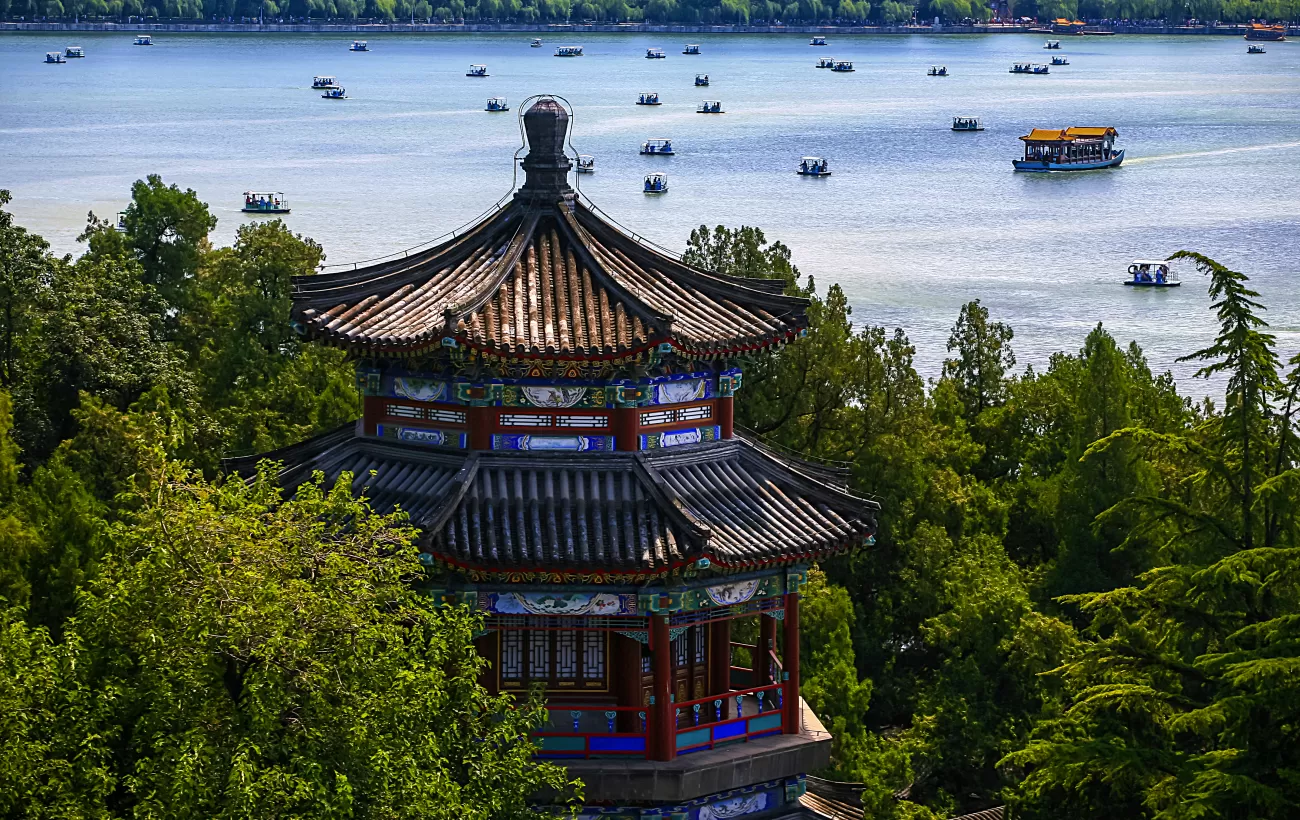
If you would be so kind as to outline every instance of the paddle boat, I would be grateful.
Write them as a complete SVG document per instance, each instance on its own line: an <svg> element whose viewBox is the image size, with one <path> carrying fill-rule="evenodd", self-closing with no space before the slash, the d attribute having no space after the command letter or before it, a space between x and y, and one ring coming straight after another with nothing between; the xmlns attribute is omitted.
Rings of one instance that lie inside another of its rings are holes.
<svg viewBox="0 0 1300 820"><path fill-rule="evenodd" d="M810 41L810 46L827 46L826 36L813 36Z"/></svg>
<svg viewBox="0 0 1300 820"><path fill-rule="evenodd" d="M948 76L948 72L946 66L937 66L931 65L928 71L928 76Z"/></svg>
<svg viewBox="0 0 1300 820"><path fill-rule="evenodd" d="M472 64L466 74L467 77L488 77L487 66L482 64Z"/></svg>
<svg viewBox="0 0 1300 820"><path fill-rule="evenodd" d="M1245 34L1245 39L1249 41L1284 41L1287 30L1287 26L1282 24L1276 25L1270 25L1258 23L1251 23Z"/></svg>
<svg viewBox="0 0 1300 820"><path fill-rule="evenodd" d="M345 88L338 86L330 88L326 88L321 96L323 99L338 100L348 99Z"/></svg>
<svg viewBox="0 0 1300 820"><path fill-rule="evenodd" d="M645 55L647 59L665 59L666 55L662 48L648 48Z"/></svg>
<svg viewBox="0 0 1300 820"><path fill-rule="evenodd" d="M831 174L827 160L821 157L813 156L805 156L801 160L795 172L799 175L814 177L825 177Z"/></svg>
<svg viewBox="0 0 1300 820"><path fill-rule="evenodd" d="M1124 285L1138 287L1177 287L1181 285L1177 275L1173 273L1169 262L1165 260L1137 260L1128 266L1128 272L1132 278L1123 282Z"/></svg>
<svg viewBox="0 0 1300 820"><path fill-rule="evenodd" d="M638 95L637 105L650 106L657 106L661 104L658 93L653 91L649 92L644 92Z"/></svg>
<svg viewBox="0 0 1300 820"><path fill-rule="evenodd" d="M543 41L539 38L533 38L530 43L530 47L539 48L543 46Z"/></svg>
<svg viewBox="0 0 1300 820"><path fill-rule="evenodd" d="M1049 40L1045 42L1043 49L1053 50L1057 50L1061 49L1061 44L1059 40Z"/></svg>
<svg viewBox="0 0 1300 820"><path fill-rule="evenodd" d="M1114 144L1119 132L1112 127L1072 127L1064 129L1032 129L1030 134L1020 137L1024 144L1024 158L1012 162L1016 171L1042 172L1095 170L1118 167L1122 163L1125 153L1123 149L1116 150Z"/></svg>
<svg viewBox="0 0 1300 820"><path fill-rule="evenodd" d="M318 90L330 89L338 87L338 83L336 77L325 75L318 75L313 77L312 88Z"/></svg>
<svg viewBox="0 0 1300 820"><path fill-rule="evenodd" d="M710 85L709 75L705 74L697 74L695 78L695 86L700 87L706 87Z"/></svg>
<svg viewBox="0 0 1300 820"><path fill-rule="evenodd" d="M84 58L86 55L83 47L79 46L67 46L63 55L67 58Z"/></svg>
<svg viewBox="0 0 1300 820"><path fill-rule="evenodd" d="M724 113L721 101L715 100L704 100L697 108L697 113L714 114L719 114Z"/></svg>
<svg viewBox="0 0 1300 820"><path fill-rule="evenodd" d="M258 192L248 191L244 193L245 201L241 211L245 213L266 214L290 214L290 209L284 206L283 192Z"/></svg>
<svg viewBox="0 0 1300 820"><path fill-rule="evenodd" d="M674 154L671 139L667 138L654 138L648 140L642 144L640 151L641 155L665 155L670 156Z"/></svg>
<svg viewBox="0 0 1300 820"><path fill-rule="evenodd" d="M834 67L836 60L831 57L823 57L818 59L816 66L816 68L823 69L830 69Z"/></svg>
<svg viewBox="0 0 1300 820"><path fill-rule="evenodd" d="M66 60L61 52L56 51L52 51L45 54L44 62L48 64L62 64L66 63Z"/></svg>
<svg viewBox="0 0 1300 820"><path fill-rule="evenodd" d="M583 46L559 46L556 50L554 56L559 57L574 57L583 56Z"/></svg>
<svg viewBox="0 0 1300 820"><path fill-rule="evenodd" d="M1020 63L1014 63L1009 73L1022 74L1049 74L1049 66L1044 64Z"/></svg>
<svg viewBox="0 0 1300 820"><path fill-rule="evenodd" d="M576 169L578 173L594 173L595 169L595 160L593 156L589 155L578 155L577 160Z"/></svg>
<svg viewBox="0 0 1300 820"><path fill-rule="evenodd" d="M682 53L688 55L698 55L701 53L699 44L686 44Z"/></svg>
<svg viewBox="0 0 1300 820"><path fill-rule="evenodd" d="M657 172L645 175L643 189L645 194L661 194L667 192L668 188L668 179L666 174Z"/></svg>
<svg viewBox="0 0 1300 820"><path fill-rule="evenodd" d="M349 50L355 52L365 52L369 50L367 41L361 40L354 40L349 47Z"/></svg>
<svg viewBox="0 0 1300 820"><path fill-rule="evenodd" d="M135 37L133 44L137 46L149 46L153 45L150 35L139 35Z"/></svg>
<svg viewBox="0 0 1300 820"><path fill-rule="evenodd" d="M1248 45L1247 54L1262 54L1267 52L1263 46L1253 45Z"/></svg>
<svg viewBox="0 0 1300 820"><path fill-rule="evenodd" d="M115 226L115 231L124 232L127 230L126 219L126 211L117 212L117 218Z"/></svg>
<svg viewBox="0 0 1300 820"><path fill-rule="evenodd" d="M491 112L504 112L509 111L509 106L506 98L501 97L488 98L485 110Z"/></svg>
<svg viewBox="0 0 1300 820"><path fill-rule="evenodd" d="M854 72L855 70L852 61L842 60L836 60L832 66L831 70L835 72Z"/></svg>
<svg viewBox="0 0 1300 820"><path fill-rule="evenodd" d="M1067 58L1063 56L1053 56L1051 59L1051 65L1058 66L1064 66L1070 64Z"/></svg>
<svg viewBox="0 0 1300 820"><path fill-rule="evenodd" d="M975 132L984 130L983 126L977 117L954 116L951 129L952 131Z"/></svg>

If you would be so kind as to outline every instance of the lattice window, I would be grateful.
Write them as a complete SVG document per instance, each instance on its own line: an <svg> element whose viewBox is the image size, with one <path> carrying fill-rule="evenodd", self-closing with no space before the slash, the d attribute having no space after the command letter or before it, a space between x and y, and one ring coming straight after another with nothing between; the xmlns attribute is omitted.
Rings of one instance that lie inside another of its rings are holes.
<svg viewBox="0 0 1300 820"><path fill-rule="evenodd" d="M397 418L428 420L456 424L465 424L467 417L464 412L393 403L385 404L385 412L387 416Z"/></svg>
<svg viewBox="0 0 1300 820"><path fill-rule="evenodd" d="M505 427L518 427L523 426L527 427L552 426L554 417L550 415L534 414L502 414L500 417L500 424Z"/></svg>
<svg viewBox="0 0 1300 820"><path fill-rule="evenodd" d="M462 424L466 423L466 414L462 412L436 409L428 409L426 412L426 419L434 421L438 421L447 423Z"/></svg>
<svg viewBox="0 0 1300 820"><path fill-rule="evenodd" d="M693 637L694 661L697 665L705 662L706 656L706 646L705 627L701 626L696 626L691 628L692 637Z"/></svg>
<svg viewBox="0 0 1300 820"><path fill-rule="evenodd" d="M523 632L511 630L502 633L502 662L501 666L503 679L516 680L523 678Z"/></svg>
<svg viewBox="0 0 1300 820"><path fill-rule="evenodd" d="M594 415L561 415L555 417L554 422L555 426L560 427L594 429L604 428L608 426L608 421L604 416Z"/></svg>
<svg viewBox="0 0 1300 820"><path fill-rule="evenodd" d="M534 631L529 634L529 677L533 679L549 679L551 670L551 658L549 634L543 631Z"/></svg>
<svg viewBox="0 0 1300 820"><path fill-rule="evenodd" d="M592 631L584 632L584 646L583 675L586 680L593 681L603 680L605 675L605 659L606 637L605 633Z"/></svg>
<svg viewBox="0 0 1300 820"><path fill-rule="evenodd" d="M644 426L648 426L664 424L674 421L675 417L675 411L669 410L663 410L640 413L640 425Z"/></svg>
<svg viewBox="0 0 1300 820"><path fill-rule="evenodd" d="M654 658L649 654L643 654L641 657L641 671L643 675L648 675L652 674L653 668L652 663Z"/></svg>
<svg viewBox="0 0 1300 820"><path fill-rule="evenodd" d="M676 411L678 421L687 421L708 419L712 417L712 405L702 405L697 407L683 408Z"/></svg>
<svg viewBox="0 0 1300 820"><path fill-rule="evenodd" d="M577 680L578 673L577 633L572 630L565 630L557 633L556 641L557 669L557 678L564 680Z"/></svg>
<svg viewBox="0 0 1300 820"><path fill-rule="evenodd" d="M672 646L674 661L674 665L678 668L685 668L687 664L687 646L685 634L672 641Z"/></svg>
<svg viewBox="0 0 1300 820"><path fill-rule="evenodd" d="M422 419L424 416L422 408L405 405L389 404L386 408L386 414L391 417L415 419Z"/></svg>

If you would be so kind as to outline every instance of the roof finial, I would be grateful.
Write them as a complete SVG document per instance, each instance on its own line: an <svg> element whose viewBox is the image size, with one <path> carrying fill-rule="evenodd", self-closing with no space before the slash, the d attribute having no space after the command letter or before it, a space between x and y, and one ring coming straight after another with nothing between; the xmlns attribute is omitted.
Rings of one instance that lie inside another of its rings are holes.
<svg viewBox="0 0 1300 820"><path fill-rule="evenodd" d="M550 198L572 196L573 191L566 180L572 164L565 151L570 116L563 106L553 97L543 96L523 114L523 123L529 150L522 163L527 178L519 194Z"/></svg>

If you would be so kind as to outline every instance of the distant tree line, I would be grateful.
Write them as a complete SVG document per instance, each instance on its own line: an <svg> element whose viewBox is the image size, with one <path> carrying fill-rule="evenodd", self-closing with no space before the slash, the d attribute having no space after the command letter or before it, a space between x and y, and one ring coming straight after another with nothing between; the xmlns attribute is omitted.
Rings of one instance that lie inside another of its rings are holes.
<svg viewBox="0 0 1300 820"><path fill-rule="evenodd" d="M967 20L987 21L993 15L988 3L975 0L792 0L534 0L0 0L0 19L147 18L162 20L228 20L255 19L332 20L510 22L621 22L755 24L782 22L789 24L894 24L916 19L928 21L936 17L951 24ZM1026 16L1046 20L1062 17L1096 20L1159 20L1177 24L1189 19L1238 23L1253 20L1300 20L1300 0L1022 0L1012 2L1008 17Z"/></svg>

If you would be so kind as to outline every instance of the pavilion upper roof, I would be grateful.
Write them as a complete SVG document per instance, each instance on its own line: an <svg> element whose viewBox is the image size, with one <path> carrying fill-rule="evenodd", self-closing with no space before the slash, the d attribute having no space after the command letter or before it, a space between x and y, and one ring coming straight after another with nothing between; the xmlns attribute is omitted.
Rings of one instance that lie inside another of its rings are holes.
<svg viewBox="0 0 1300 820"><path fill-rule="evenodd" d="M408 257L352 271L299 277L294 282L294 315L312 336L363 355L408 355L443 344L445 339L501 357L563 359L622 358L665 343L700 359L764 349L791 340L807 325L806 300L783 295L781 281L730 277L698 270L623 233L579 201L565 179L568 163L554 135L567 129L567 113L543 99L524 116L531 149L522 166L530 176L514 199L462 236Z"/></svg>

